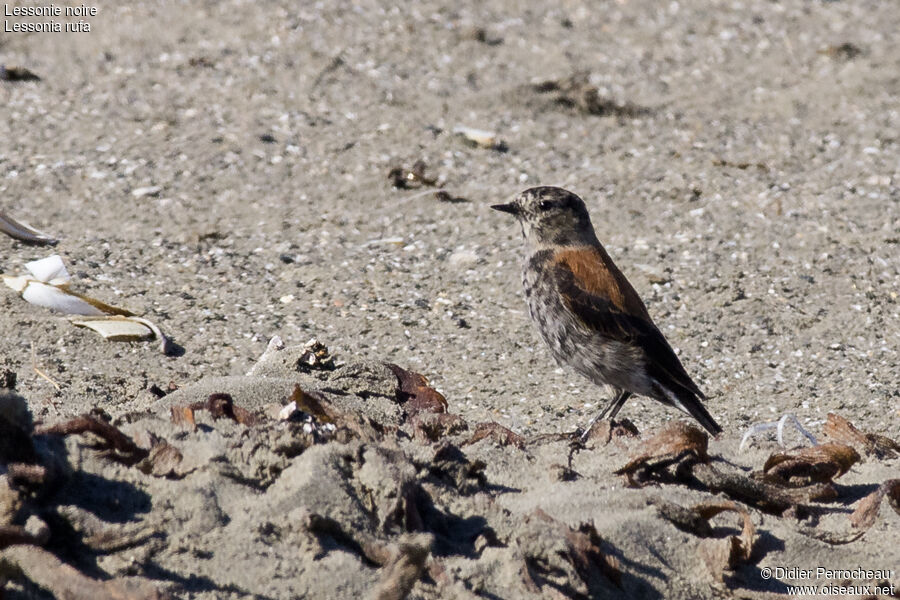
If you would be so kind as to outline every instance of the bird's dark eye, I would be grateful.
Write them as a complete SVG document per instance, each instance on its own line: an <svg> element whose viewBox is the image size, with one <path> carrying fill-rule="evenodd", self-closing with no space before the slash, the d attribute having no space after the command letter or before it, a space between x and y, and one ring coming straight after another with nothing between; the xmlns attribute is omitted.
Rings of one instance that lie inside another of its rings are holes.
<svg viewBox="0 0 900 600"><path fill-rule="evenodd" d="M538 206L540 210L544 211L548 210L554 206L554 204L552 201L544 200L540 202L539 202Z"/></svg>

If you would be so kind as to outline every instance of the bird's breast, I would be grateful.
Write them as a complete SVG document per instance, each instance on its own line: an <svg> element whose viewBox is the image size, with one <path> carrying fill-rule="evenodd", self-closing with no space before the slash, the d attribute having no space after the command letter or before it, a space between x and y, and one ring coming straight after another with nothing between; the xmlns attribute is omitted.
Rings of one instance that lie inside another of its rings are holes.
<svg viewBox="0 0 900 600"><path fill-rule="evenodd" d="M543 250L534 253L524 264L522 276L524 292L530 315L539 332L557 359L561 361L563 356L570 355L575 349L568 347L572 341L572 334L575 324L571 312L563 302L559 292L558 286L555 282L552 267L552 251Z"/></svg>

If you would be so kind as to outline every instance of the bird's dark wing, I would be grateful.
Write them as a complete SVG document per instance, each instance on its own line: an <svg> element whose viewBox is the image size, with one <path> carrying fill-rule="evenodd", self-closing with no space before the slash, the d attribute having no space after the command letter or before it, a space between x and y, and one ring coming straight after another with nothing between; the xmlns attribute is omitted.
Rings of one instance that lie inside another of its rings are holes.
<svg viewBox="0 0 900 600"><path fill-rule="evenodd" d="M638 310L636 314L628 311L628 305L614 301L616 290L609 293L594 284L589 291L574 271L564 262L556 262L553 269L563 301L572 314L589 328L604 337L640 349L645 357L648 375L670 390L676 391L681 388L702 399L706 398L686 372L674 351L644 310Z"/></svg>

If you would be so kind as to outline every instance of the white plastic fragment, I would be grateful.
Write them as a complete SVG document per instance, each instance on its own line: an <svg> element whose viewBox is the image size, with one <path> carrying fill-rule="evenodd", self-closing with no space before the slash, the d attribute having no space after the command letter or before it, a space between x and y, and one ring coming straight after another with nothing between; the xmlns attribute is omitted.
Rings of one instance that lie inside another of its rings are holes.
<svg viewBox="0 0 900 600"><path fill-rule="evenodd" d="M739 446L739 450L743 450L749 439L755 434L772 429L776 429L776 438L778 445L785 448L784 437L784 427L786 423L791 423L802 435L808 439L813 446L818 444L815 436L805 429L793 413L786 413L776 422L763 423L755 424L746 431Z"/></svg>

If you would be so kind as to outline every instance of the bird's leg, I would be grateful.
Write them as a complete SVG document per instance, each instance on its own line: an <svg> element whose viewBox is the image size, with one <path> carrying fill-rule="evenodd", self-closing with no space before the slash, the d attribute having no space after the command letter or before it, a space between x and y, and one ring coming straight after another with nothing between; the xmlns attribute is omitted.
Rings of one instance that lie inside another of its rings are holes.
<svg viewBox="0 0 900 600"><path fill-rule="evenodd" d="M612 398L603 410L591 419L581 436L580 441L583 445L586 441L592 428L597 421L608 417L610 421L613 420L624 404L632 394L628 391L624 390L620 390L616 396Z"/></svg>
<svg viewBox="0 0 900 600"><path fill-rule="evenodd" d="M740 443L739 450L743 449L747 441L755 434L771 429L776 429L776 438L779 446L785 447L784 440L784 425L789 422L804 436L810 441L812 445L817 445L818 443L815 437L801 425L796 416L792 413L786 413L777 422L759 423L752 426L746 431Z"/></svg>
<svg viewBox="0 0 900 600"><path fill-rule="evenodd" d="M627 400L631 397L632 393L624 390L623 389L610 405L605 409L610 411L607 417L610 421L613 421Z"/></svg>

